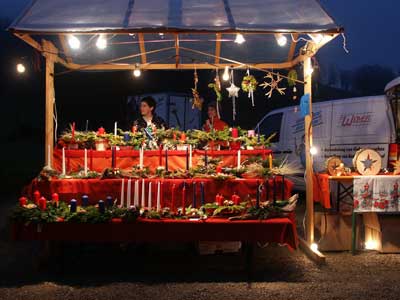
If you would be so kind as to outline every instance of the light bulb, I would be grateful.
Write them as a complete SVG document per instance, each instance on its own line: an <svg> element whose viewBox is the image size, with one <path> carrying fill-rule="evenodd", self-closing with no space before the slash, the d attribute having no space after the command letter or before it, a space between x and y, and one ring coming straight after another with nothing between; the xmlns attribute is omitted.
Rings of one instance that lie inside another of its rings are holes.
<svg viewBox="0 0 400 300"><path fill-rule="evenodd" d="M276 34L275 33L275 38L276 40L278 45L282 47L284 47L287 43L287 37L284 35L280 33Z"/></svg>
<svg viewBox="0 0 400 300"><path fill-rule="evenodd" d="M314 42L314 43L318 44L322 42L324 38L324 35L322 34L309 34L309 38L310 36L311 38Z"/></svg>
<svg viewBox="0 0 400 300"><path fill-rule="evenodd" d="M228 81L230 77L229 72L229 67L227 66L226 65L222 78L224 81Z"/></svg>
<svg viewBox="0 0 400 300"><path fill-rule="evenodd" d="M310 246L310 249L315 252L318 251L318 244L314 243L313 242Z"/></svg>
<svg viewBox="0 0 400 300"><path fill-rule="evenodd" d="M317 148L313 146L313 147L310 148L310 154L312 155L316 155L318 153L318 149Z"/></svg>
<svg viewBox="0 0 400 300"><path fill-rule="evenodd" d="M311 67L307 69L306 72L306 76L311 76L312 75L314 71L313 67Z"/></svg>
<svg viewBox="0 0 400 300"><path fill-rule="evenodd" d="M133 72L133 75L136 77L140 77L141 75L141 71L137 66Z"/></svg>
<svg viewBox="0 0 400 300"><path fill-rule="evenodd" d="M240 44L244 43L245 41L245 39L243 35L239 33L236 34L235 43Z"/></svg>
<svg viewBox="0 0 400 300"><path fill-rule="evenodd" d="M107 40L103 35L99 35L99 36L96 42L96 47L101 50L105 49L107 46Z"/></svg>
<svg viewBox="0 0 400 300"><path fill-rule="evenodd" d="M376 250L378 248L378 244L377 241L373 240L370 240L366 241L365 245L365 249L370 250Z"/></svg>
<svg viewBox="0 0 400 300"><path fill-rule="evenodd" d="M16 67L18 73L24 73L26 70L25 66L21 63L18 63Z"/></svg>
<svg viewBox="0 0 400 300"><path fill-rule="evenodd" d="M76 37L74 35L70 35L68 39L68 41L70 48L75 50L80 48L80 40Z"/></svg>

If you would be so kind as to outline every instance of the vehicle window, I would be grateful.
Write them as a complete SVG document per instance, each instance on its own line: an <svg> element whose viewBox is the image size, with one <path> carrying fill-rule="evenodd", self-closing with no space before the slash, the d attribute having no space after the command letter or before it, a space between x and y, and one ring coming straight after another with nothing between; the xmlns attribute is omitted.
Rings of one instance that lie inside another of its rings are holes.
<svg viewBox="0 0 400 300"><path fill-rule="evenodd" d="M283 114L284 113L278 113L268 116L260 125L260 133L266 135L264 136L269 137L271 134L276 133L276 136L270 141L274 143L279 142L281 125Z"/></svg>

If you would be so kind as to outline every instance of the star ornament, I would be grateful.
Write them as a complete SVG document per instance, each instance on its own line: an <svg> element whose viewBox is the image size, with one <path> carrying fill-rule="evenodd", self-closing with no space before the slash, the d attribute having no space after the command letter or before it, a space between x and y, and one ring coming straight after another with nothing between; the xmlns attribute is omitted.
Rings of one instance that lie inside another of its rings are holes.
<svg viewBox="0 0 400 300"><path fill-rule="evenodd" d="M238 97L238 93L240 89L240 88L234 85L234 83L231 83L231 86L225 89L228 91L230 99L231 98L236 97L236 98Z"/></svg>
<svg viewBox="0 0 400 300"><path fill-rule="evenodd" d="M370 154L368 154L366 159L363 161L360 162L364 165L364 171L366 171L368 169L372 169L373 164L377 162L377 160L374 160L370 158Z"/></svg>

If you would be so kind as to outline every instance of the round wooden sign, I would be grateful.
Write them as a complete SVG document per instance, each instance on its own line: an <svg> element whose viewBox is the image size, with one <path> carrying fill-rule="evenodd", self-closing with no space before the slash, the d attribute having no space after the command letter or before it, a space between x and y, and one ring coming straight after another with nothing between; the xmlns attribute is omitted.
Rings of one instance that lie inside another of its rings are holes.
<svg viewBox="0 0 400 300"><path fill-rule="evenodd" d="M377 151L370 149L360 149L356 154L354 157L353 161L354 165L356 171L362 175L376 175L380 172L382 165L382 159L380 155Z"/></svg>
<svg viewBox="0 0 400 300"><path fill-rule="evenodd" d="M335 156L331 156L333 157L329 157L326 161L326 170L328 174L332 176L336 176L337 174L338 168L342 164L342 160L339 157Z"/></svg>

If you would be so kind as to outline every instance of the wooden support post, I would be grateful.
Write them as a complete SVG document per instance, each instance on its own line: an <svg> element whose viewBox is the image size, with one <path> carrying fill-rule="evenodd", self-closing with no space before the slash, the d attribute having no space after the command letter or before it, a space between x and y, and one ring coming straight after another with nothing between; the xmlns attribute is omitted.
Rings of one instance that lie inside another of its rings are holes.
<svg viewBox="0 0 400 300"><path fill-rule="evenodd" d="M53 155L54 141L54 103L55 99L54 82L54 63L56 59L57 54L57 50L55 46L49 41L43 40L42 43L43 49L45 52L43 54L45 58L45 163L48 167L52 168Z"/></svg>
<svg viewBox="0 0 400 300"><path fill-rule="evenodd" d="M305 118L305 147L306 169L306 232L305 230L307 244L311 245L314 241L314 214L313 191L313 159L309 149L312 147L312 72L310 72L312 66L311 61L311 57L307 57L304 61L304 94L309 94L310 98L309 105L309 114Z"/></svg>
<svg viewBox="0 0 400 300"><path fill-rule="evenodd" d="M217 33L216 36L216 40L215 57L215 64L219 64L220 62L221 45L221 41L222 35L221 33Z"/></svg>

